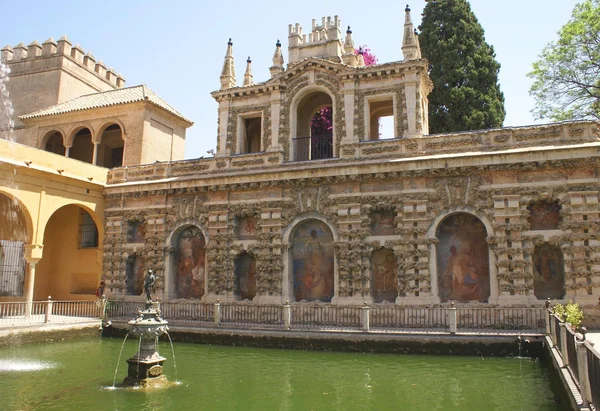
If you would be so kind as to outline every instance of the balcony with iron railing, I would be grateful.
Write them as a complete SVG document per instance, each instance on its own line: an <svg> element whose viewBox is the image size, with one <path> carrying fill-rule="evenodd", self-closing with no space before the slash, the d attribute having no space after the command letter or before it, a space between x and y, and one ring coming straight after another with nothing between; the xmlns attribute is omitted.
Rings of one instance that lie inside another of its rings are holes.
<svg viewBox="0 0 600 411"><path fill-rule="evenodd" d="M304 161L319 160L333 158L333 137L330 133L326 135L321 135L306 137L297 137L292 139L293 147L293 161Z"/></svg>

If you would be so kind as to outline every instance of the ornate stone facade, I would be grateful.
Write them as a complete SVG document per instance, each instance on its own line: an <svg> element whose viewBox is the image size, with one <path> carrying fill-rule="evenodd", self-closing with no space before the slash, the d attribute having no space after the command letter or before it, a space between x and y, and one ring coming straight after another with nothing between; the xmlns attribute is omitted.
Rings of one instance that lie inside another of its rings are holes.
<svg viewBox="0 0 600 411"><path fill-rule="evenodd" d="M376 276L392 267L396 289L378 299L395 295L395 304L443 304L451 300L471 304L527 305L544 303L540 290L590 306L600 298L600 245L599 170L600 125L592 120L539 126L511 128L427 136L427 96L431 88L425 59L415 59L366 67L346 65L333 58L308 57L293 63L285 70L273 70L273 77L264 83L224 88L212 94L219 103L218 154L212 158L111 170L106 189L106 226L104 277L113 294L127 299L124 282L124 261L133 249L158 274L157 288L163 299L174 299L173 234L183 227L197 226L204 234L206 257L203 302L240 300L234 267L236 259L245 251L255 258L256 303L283 303L307 295L318 300L317 285L332 282L333 292L332 304L360 304L373 301ZM311 127L299 123L324 106L332 109L331 155L318 157L310 147L308 158L297 159L298 139L307 138L315 145L317 137L300 135ZM396 139L369 138L366 124L373 119L371 111L383 106L393 111ZM240 152L240 126L245 127L245 112L262 117L261 152ZM146 244L140 248L124 241L124 228L131 220L146 222ZM531 227L532 213L536 219L555 219L557 224L550 229ZM251 218L253 234L240 236L239 223ZM392 255L395 259L376 273L374 261ZM332 274L318 268L332 255ZM550 211L536 205L543 202L556 204ZM315 228L299 234L312 220ZM302 284L298 284L297 270L303 270ZM299 287L312 288L313 293L298 292ZM329 243L319 230L333 237Z"/></svg>

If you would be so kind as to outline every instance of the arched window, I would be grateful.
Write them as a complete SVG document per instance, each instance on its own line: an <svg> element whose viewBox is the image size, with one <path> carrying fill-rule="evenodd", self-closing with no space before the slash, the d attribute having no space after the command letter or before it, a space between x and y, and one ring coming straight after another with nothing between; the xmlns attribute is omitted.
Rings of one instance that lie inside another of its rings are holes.
<svg viewBox="0 0 600 411"><path fill-rule="evenodd" d="M293 287L296 301L305 300L330 302L334 294L334 265L333 234L325 223L316 219L310 219L302 222L295 227L292 236L293 276Z"/></svg>
<svg viewBox="0 0 600 411"><path fill-rule="evenodd" d="M436 235L439 241L437 248L437 270L439 294L440 300L444 302L452 300L462 302L475 301L486 302L490 295L489 258L488 246L486 240L487 234L484 224L475 216L465 213L457 213L447 217L437 226Z"/></svg>
<svg viewBox="0 0 600 411"><path fill-rule="evenodd" d="M237 289L241 300L245 300L247 299L252 300L256 295L256 261L255 256L247 252L243 252L235 259L234 266L235 280Z"/></svg>
<svg viewBox="0 0 600 411"><path fill-rule="evenodd" d="M392 250L386 249L372 251L371 260L371 272L372 278L371 283L373 300L376 304L385 301L394 302L398 295L398 278L397 280L398 268L396 258Z"/></svg>
<svg viewBox="0 0 600 411"><path fill-rule="evenodd" d="M188 226L182 230L176 238L175 263L175 285L177 298L199 299L204 295L205 273L205 240L204 236L199 228L195 226Z"/></svg>
<svg viewBox="0 0 600 411"><path fill-rule="evenodd" d="M296 125L292 148L294 161L300 161L324 159L333 157L333 142L334 126L332 100L328 93L321 91L316 91L303 97L299 102L296 109Z"/></svg>
<svg viewBox="0 0 600 411"><path fill-rule="evenodd" d="M69 151L69 157L75 159L86 162L91 164L93 160L93 153L94 147L91 138L91 131L87 128L83 128L77 132L73 139L73 143L71 148Z"/></svg>
<svg viewBox="0 0 600 411"><path fill-rule="evenodd" d="M564 299L565 289L564 262L562 250L557 246L546 243L535 246L533 255L534 275L534 292L536 297L541 300L549 299Z"/></svg>
<svg viewBox="0 0 600 411"><path fill-rule="evenodd" d="M102 133L97 149L96 165L103 167L110 168L119 167L123 165L124 144L122 128L117 124L110 124Z"/></svg>
<svg viewBox="0 0 600 411"><path fill-rule="evenodd" d="M45 145L44 150L50 152L60 155L65 156L66 149L63 143L63 139L62 135L58 132L55 131L50 133L47 137Z"/></svg>

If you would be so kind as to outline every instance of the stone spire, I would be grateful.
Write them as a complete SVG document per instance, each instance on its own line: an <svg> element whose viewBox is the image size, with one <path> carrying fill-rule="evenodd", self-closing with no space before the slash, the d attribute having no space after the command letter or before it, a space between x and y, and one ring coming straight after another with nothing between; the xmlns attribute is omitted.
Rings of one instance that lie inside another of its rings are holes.
<svg viewBox="0 0 600 411"><path fill-rule="evenodd" d="M410 60L417 59L420 54L420 50L416 39L415 38L414 27L411 19L410 8L408 4L405 9L405 15L404 34L403 38L402 51L404 56L404 60Z"/></svg>
<svg viewBox="0 0 600 411"><path fill-rule="evenodd" d="M419 36L417 30L418 29L414 29L414 36L416 44L417 50L417 54L416 58L419 59L423 58L422 57L420 47Z"/></svg>
<svg viewBox="0 0 600 411"><path fill-rule="evenodd" d="M276 49L273 56L273 65L269 68L271 75L271 77L274 77L284 71L284 61L281 49L281 44L279 40L277 40L276 47Z"/></svg>
<svg viewBox="0 0 600 411"><path fill-rule="evenodd" d="M348 25L344 45L344 53L342 57L343 63L352 66L356 66L358 63L358 58L354 51L354 43L352 37L352 31Z"/></svg>
<svg viewBox="0 0 600 411"><path fill-rule="evenodd" d="M250 56L249 56L247 60L246 72L245 70L243 85L245 86L249 86L253 84L254 84L251 69L251 64L252 62Z"/></svg>
<svg viewBox="0 0 600 411"><path fill-rule="evenodd" d="M235 70L233 54L232 53L232 48L233 44L230 37L228 43L227 51L224 59L224 63L222 71L220 78L221 86L221 90L228 89L236 86Z"/></svg>

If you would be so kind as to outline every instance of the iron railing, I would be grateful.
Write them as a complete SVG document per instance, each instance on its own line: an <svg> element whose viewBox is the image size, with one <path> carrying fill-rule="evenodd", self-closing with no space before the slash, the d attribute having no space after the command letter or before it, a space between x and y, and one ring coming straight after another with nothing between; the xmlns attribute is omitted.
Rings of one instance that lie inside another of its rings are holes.
<svg viewBox="0 0 600 411"><path fill-rule="evenodd" d="M334 305L326 303L292 303L288 305L258 304L243 302L214 304L197 302L165 302L161 304L162 317L174 325L215 326L238 328L284 328L286 315L290 315L289 328L307 330L365 330L364 306L352 305ZM368 316L367 330L378 332L450 332L498 334L511 333L543 334L545 325L542 308L475 308L461 307L455 310L458 319L456 331L450 330L448 319L451 312L449 307L407 307L384 303L368 306L366 312ZM139 309L144 307L144 302L118 301L109 301L106 306L106 317L110 319L128 320L134 317Z"/></svg>
<svg viewBox="0 0 600 411"><path fill-rule="evenodd" d="M333 142L332 135L318 135L320 136L300 137L292 138L294 156L293 157L293 161L303 161L333 158Z"/></svg>
<svg viewBox="0 0 600 411"><path fill-rule="evenodd" d="M370 310L370 329L380 331L400 331L423 330L431 332L444 332L448 330L447 319L447 313L445 308L432 308L404 307L391 304L384 304L380 305L373 305Z"/></svg>
<svg viewBox="0 0 600 411"><path fill-rule="evenodd" d="M587 352L588 374L592 397L592 401L598 411L600 408L600 352L589 344L587 341L585 345Z"/></svg>
<svg viewBox="0 0 600 411"><path fill-rule="evenodd" d="M69 323L84 322L101 318L102 314L102 305L100 300L96 301L59 301L47 300L49 301L21 302L0 302L0 326L31 325L49 323Z"/></svg>
<svg viewBox="0 0 600 411"><path fill-rule="evenodd" d="M570 325L562 322L559 317L548 310L547 316L550 322L549 332L553 347L552 352L560 356L580 392L584 406L590 405L590 408L594 410L600 410L600 352L591 345L585 338L585 328L582 329L582 334L577 333ZM585 357L580 357L580 354L585 355ZM561 335L564 331L565 335ZM565 342L562 338L566 338Z"/></svg>

